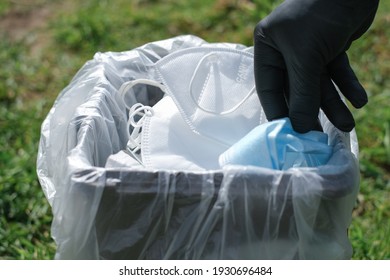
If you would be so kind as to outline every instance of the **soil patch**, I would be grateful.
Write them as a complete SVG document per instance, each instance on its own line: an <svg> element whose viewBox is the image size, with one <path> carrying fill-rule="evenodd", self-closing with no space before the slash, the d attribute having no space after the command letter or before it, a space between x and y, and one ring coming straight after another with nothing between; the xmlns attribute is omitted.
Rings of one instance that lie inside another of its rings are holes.
<svg viewBox="0 0 390 280"><path fill-rule="evenodd" d="M72 1L63 1L33 0L29 1L17 1L13 3L8 11L0 17L0 35L4 36L12 42L22 42L29 50L31 55L36 55L43 50L51 42L51 36L49 28L49 21L62 9L68 9Z"/></svg>

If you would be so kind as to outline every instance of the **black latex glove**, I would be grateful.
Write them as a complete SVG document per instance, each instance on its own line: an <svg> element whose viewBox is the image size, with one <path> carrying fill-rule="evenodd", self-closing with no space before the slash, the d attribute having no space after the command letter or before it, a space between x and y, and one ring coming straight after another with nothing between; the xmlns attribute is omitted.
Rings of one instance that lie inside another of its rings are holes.
<svg viewBox="0 0 390 280"><path fill-rule="evenodd" d="M358 109L367 103L367 95L351 68L345 51L349 48L352 42L362 36L370 26L375 16L380 0L286 0L264 19L257 24L254 34L254 66L256 87L264 110L268 120L290 117L294 130L303 133L316 128L318 115L320 106L332 123L341 130L348 132L352 130L355 124L352 114L340 98L332 82L336 84L345 97Z"/></svg>

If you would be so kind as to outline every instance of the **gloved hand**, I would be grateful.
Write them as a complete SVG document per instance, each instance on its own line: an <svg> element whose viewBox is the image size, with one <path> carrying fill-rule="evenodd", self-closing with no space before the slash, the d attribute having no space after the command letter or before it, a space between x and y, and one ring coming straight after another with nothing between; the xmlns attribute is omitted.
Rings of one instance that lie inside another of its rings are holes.
<svg viewBox="0 0 390 280"><path fill-rule="evenodd" d="M254 66L256 87L262 105L268 120L289 117L295 131L303 133L316 128L318 115L320 107L335 126L341 130L348 132L352 130L355 124L352 114L340 98L331 80L337 85L345 97L358 109L367 103L367 95L350 66L346 52L353 41L361 37L367 30L373 21L379 4L379 0L286 0L264 19L257 24L254 34Z"/></svg>

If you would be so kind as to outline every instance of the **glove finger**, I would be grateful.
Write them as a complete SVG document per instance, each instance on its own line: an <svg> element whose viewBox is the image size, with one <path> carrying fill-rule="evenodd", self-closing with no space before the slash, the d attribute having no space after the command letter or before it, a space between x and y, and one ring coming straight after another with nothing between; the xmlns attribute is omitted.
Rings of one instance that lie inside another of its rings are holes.
<svg viewBox="0 0 390 280"><path fill-rule="evenodd" d="M363 87L358 80L352 68L351 68L347 54L344 52L338 56L330 63L329 63L327 68L330 76L342 93L351 103L355 108L360 108L364 106L368 102L368 98L366 92Z"/></svg>
<svg viewBox="0 0 390 280"><path fill-rule="evenodd" d="M272 120L289 116L288 115L288 108L285 95L284 84L286 74L285 65L282 55L274 48L264 43L262 39L255 35L254 54L254 69L256 89L258 94L264 111L268 120Z"/></svg>
<svg viewBox="0 0 390 280"><path fill-rule="evenodd" d="M316 129L321 97L320 90L320 86L321 74L323 67L321 56L315 53L309 55L301 53L286 62L288 75L289 79L289 116L294 130L300 133L304 133Z"/></svg>
<svg viewBox="0 0 390 280"><path fill-rule="evenodd" d="M323 111L331 123L336 127L341 130L345 132L350 132L354 128L355 124L354 118L345 103L341 100L340 96L337 91L328 74L323 73L321 77L321 107Z"/></svg>

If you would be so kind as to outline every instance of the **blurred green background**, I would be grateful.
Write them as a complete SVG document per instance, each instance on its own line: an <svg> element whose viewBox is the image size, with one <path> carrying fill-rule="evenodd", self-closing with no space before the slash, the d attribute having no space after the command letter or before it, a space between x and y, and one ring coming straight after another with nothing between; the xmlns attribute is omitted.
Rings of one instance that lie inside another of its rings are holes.
<svg viewBox="0 0 390 280"><path fill-rule="evenodd" d="M199 0L195 1L181 0L115 0L109 1L87 0L83 1L69 0L1 0L0 8L0 259L54 259L55 244L50 235L51 209L40 187L36 173L36 160L41 125L59 92L68 84L79 68L97 52L130 50L146 43L184 34L194 34L210 42L231 42L252 45L252 34L255 24L272 10L281 1L265 0ZM349 52L351 63L369 95L369 104L360 110L352 109L357 124L356 129L360 146L361 187L350 230L350 237L354 250L353 259L390 259L390 86L389 82L390 68L390 2L382 0L374 23L369 31L361 39L354 43Z"/></svg>

